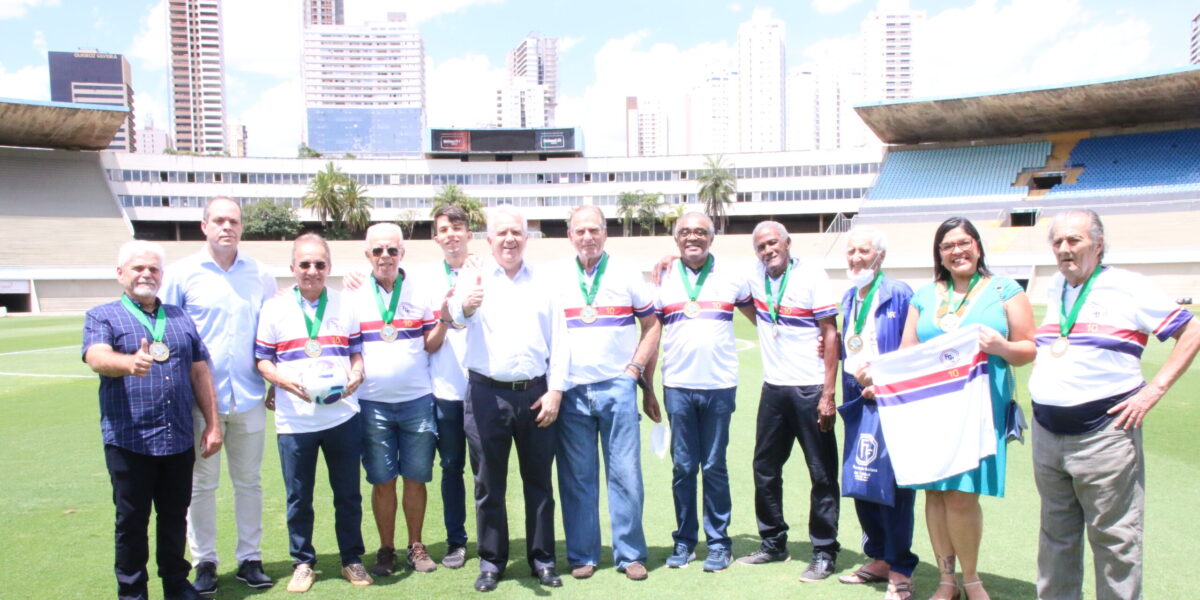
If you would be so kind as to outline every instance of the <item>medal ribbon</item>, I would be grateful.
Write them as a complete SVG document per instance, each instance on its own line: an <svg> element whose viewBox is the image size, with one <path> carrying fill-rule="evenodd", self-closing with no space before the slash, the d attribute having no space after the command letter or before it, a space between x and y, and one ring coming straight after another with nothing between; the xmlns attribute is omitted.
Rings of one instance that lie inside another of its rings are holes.
<svg viewBox="0 0 1200 600"><path fill-rule="evenodd" d="M679 262L680 267L679 270L684 287L690 301L695 302L710 271L714 261L714 257L710 254L707 258L706 262L701 269L695 286L692 285L687 274L687 268L681 258Z"/></svg>
<svg viewBox="0 0 1200 600"><path fill-rule="evenodd" d="M1063 286L1062 297L1060 304L1060 320L1059 324L1061 337L1067 337L1077 320L1079 314L1091 290L1093 283L1101 271L1101 265L1097 265L1081 289L1069 314L1066 313L1065 301L1067 293L1067 285L1065 281Z"/></svg>
<svg viewBox="0 0 1200 600"><path fill-rule="evenodd" d="M597 266L590 291L586 283L586 275L581 263L577 258L576 263L578 274L580 288L587 306L592 306L599 290L602 277L605 273L608 255L605 252L601 257Z"/></svg>
<svg viewBox="0 0 1200 600"><path fill-rule="evenodd" d="M447 281L450 288L455 288L455 277L449 264L443 259L443 264L446 276Z"/></svg>
<svg viewBox="0 0 1200 600"><path fill-rule="evenodd" d="M395 282L389 306L385 309L380 289L381 286L376 279L372 276L375 283L374 292L378 307L384 324L392 324L397 307L404 279L402 274L397 277Z"/></svg>
<svg viewBox="0 0 1200 600"><path fill-rule="evenodd" d="M789 274L792 266L789 260L782 275L778 291L772 300L771 278L768 271L764 273L764 281L768 311L771 316L774 323L778 324L778 315L783 296L789 280Z"/></svg>
<svg viewBox="0 0 1200 600"><path fill-rule="evenodd" d="M161 342L164 336L166 324L165 311L161 303L158 307L155 318L155 322L152 326L145 312L126 295L122 295L121 301L124 308L131 314L150 332L153 342Z"/></svg>
<svg viewBox="0 0 1200 600"><path fill-rule="evenodd" d="M957 314L963 307L966 303L973 289L982 277L978 270L969 281L968 288L961 299L955 307L953 296L953 284L952 280L947 282L945 305L947 305L947 314Z"/></svg>
<svg viewBox="0 0 1200 600"><path fill-rule="evenodd" d="M299 287L294 288L296 300L301 309L307 325L309 338L313 340L317 339L327 303L327 293L325 289L322 290L316 311L315 320L309 317L306 311L304 311L304 300L300 292Z"/></svg>
<svg viewBox="0 0 1200 600"><path fill-rule="evenodd" d="M858 308L858 314L854 323L854 334L859 336L862 332L872 303L878 289L878 283L882 276L882 270L877 270L868 290L868 292L863 302Z"/></svg>

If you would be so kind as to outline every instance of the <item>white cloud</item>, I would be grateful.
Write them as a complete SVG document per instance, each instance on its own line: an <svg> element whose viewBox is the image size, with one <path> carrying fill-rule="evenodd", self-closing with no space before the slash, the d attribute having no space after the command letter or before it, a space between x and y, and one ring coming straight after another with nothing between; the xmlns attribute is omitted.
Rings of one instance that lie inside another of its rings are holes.
<svg viewBox="0 0 1200 600"><path fill-rule="evenodd" d="M236 117L248 130L248 152L250 156L263 157L294 157L301 138L302 128L302 121L304 117L300 82L298 78L280 83L266 90L260 95L255 103Z"/></svg>
<svg viewBox="0 0 1200 600"><path fill-rule="evenodd" d="M42 6L57 6L60 0L0 0L0 19L16 18L20 18L25 16L30 8Z"/></svg>
<svg viewBox="0 0 1200 600"><path fill-rule="evenodd" d="M496 92L506 81L506 72L503 66L493 66L485 55L470 54L435 63L432 58L427 58L427 123L429 127L475 127L494 123L496 119Z"/></svg>
<svg viewBox="0 0 1200 600"><path fill-rule="evenodd" d="M1125 17L1118 21L1086 11L1079 0L1014 0L1004 3L993 0L977 0L973 5L944 11L930 17L922 28L923 37L914 48L915 84L917 96L951 96L1075 82L1088 79L1115 77L1146 69L1152 43L1150 26L1138 17Z"/></svg>
<svg viewBox="0 0 1200 600"><path fill-rule="evenodd" d="M48 68L44 65L28 66L10 72L0 63L0 93L3 97L16 99L39 100L50 100Z"/></svg>
<svg viewBox="0 0 1200 600"><path fill-rule="evenodd" d="M728 8L732 12L736 13L741 12L743 6L739 3L735 2L730 4Z"/></svg>
<svg viewBox="0 0 1200 600"><path fill-rule="evenodd" d="M160 0L145 14L140 17L138 29L129 47L123 54L130 60L135 62L143 69L155 71L161 71L167 68L169 55L167 25L167 5L166 0Z"/></svg>
<svg viewBox="0 0 1200 600"><path fill-rule="evenodd" d="M226 69L272 76L282 79L290 79L299 76L300 68L302 16L302 3L295 0L256 0L249 2L226 2L222 3Z"/></svg>
<svg viewBox="0 0 1200 600"><path fill-rule="evenodd" d="M557 39L556 49L559 54L565 53L582 41L583 38L578 37L564 36Z"/></svg>
<svg viewBox="0 0 1200 600"><path fill-rule="evenodd" d="M734 53L729 43L707 43L683 50L672 44L658 43L647 46L648 32L639 31L618 39L608 40L595 56L595 79L579 97L560 94L556 123L563 126L578 126L583 127L587 154L591 156L617 156L625 154L625 98L631 96L660 101L668 114L672 152L683 152L684 106L686 92L698 84L715 64L724 64Z"/></svg>
<svg viewBox="0 0 1200 600"><path fill-rule="evenodd" d="M134 97L133 101L136 125L139 129L153 124L156 129L165 130L170 130L170 125L167 106L155 95L135 87Z"/></svg>
<svg viewBox="0 0 1200 600"><path fill-rule="evenodd" d="M823 14L833 14L842 12L858 4L861 0L812 0L812 8L818 13Z"/></svg>
<svg viewBox="0 0 1200 600"><path fill-rule="evenodd" d="M382 21L387 19L387 13L398 12L406 13L408 21L418 24L442 15L454 13L477 5L502 3L502 0L442 0L435 2L427 0L394 0L388 3L371 0L347 0L346 5L346 20L347 24L368 21Z"/></svg>
<svg viewBox="0 0 1200 600"><path fill-rule="evenodd" d="M39 55L47 55L47 44L44 31L39 29L34 31L33 36L32 45L33 47Z"/></svg>

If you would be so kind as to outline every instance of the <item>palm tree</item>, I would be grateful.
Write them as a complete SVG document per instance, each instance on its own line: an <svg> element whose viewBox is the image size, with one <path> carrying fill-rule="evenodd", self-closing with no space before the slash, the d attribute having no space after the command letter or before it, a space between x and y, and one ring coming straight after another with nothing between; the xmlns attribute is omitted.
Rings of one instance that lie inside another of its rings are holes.
<svg viewBox="0 0 1200 600"><path fill-rule="evenodd" d="M482 231L486 225L486 216L483 210L483 204L478 200L469 196L455 184L446 184L432 199L431 216L444 206L453 205L458 206L464 210L468 216L469 230L474 231Z"/></svg>
<svg viewBox="0 0 1200 600"><path fill-rule="evenodd" d="M328 162L325 169L319 172L312 178L308 191L302 200L302 207L313 210L323 227L331 222L335 224L340 223L343 217L342 204L339 189L347 177L332 162Z"/></svg>
<svg viewBox="0 0 1200 600"><path fill-rule="evenodd" d="M658 220L661 194L655 193L641 193L641 201L637 208L636 215L636 220L641 227L650 231L651 236L656 235L656 227Z"/></svg>
<svg viewBox="0 0 1200 600"><path fill-rule="evenodd" d="M622 224L623 236L627 237L631 235L633 223L637 218L639 209L643 203L643 192L624 192L620 194L617 207L617 214Z"/></svg>
<svg viewBox="0 0 1200 600"><path fill-rule="evenodd" d="M668 234L672 233L672 229L675 222L683 216L685 209L684 204L668 205L665 204L661 206L661 213L660 220Z"/></svg>
<svg viewBox="0 0 1200 600"><path fill-rule="evenodd" d="M366 194L366 188L361 186L358 181L347 176L339 189L339 194L343 221L350 232L358 232L367 228L370 223L372 201Z"/></svg>
<svg viewBox="0 0 1200 600"><path fill-rule="evenodd" d="M736 180L732 171L732 164L725 164L723 155L715 156L707 156L705 163L706 170L699 174L698 179L700 186L698 197L703 204L705 212L713 221L718 232L724 232L728 219L726 213L725 206L736 193Z"/></svg>

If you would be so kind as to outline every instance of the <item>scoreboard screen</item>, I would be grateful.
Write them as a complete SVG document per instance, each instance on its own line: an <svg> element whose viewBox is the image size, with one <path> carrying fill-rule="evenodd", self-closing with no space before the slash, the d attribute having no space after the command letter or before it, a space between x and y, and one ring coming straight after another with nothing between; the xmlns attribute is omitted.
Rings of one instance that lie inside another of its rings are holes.
<svg viewBox="0 0 1200 600"><path fill-rule="evenodd" d="M541 153L574 153L582 151L577 146L576 132L574 128L548 128L546 129L487 129L459 130L435 129L431 130L431 153L469 153L500 154Z"/></svg>

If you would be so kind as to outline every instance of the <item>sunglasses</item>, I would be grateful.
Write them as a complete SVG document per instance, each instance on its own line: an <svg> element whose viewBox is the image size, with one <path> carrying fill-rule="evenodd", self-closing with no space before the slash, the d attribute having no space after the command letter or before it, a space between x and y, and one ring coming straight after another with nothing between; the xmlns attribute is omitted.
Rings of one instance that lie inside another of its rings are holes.
<svg viewBox="0 0 1200 600"><path fill-rule="evenodd" d="M375 257L381 257L386 252L389 257L397 257L400 251L398 247L373 247L370 252Z"/></svg>
<svg viewBox="0 0 1200 600"><path fill-rule="evenodd" d="M307 270L310 268L315 268L320 271L326 270L327 264L325 261L317 261L313 262L307 261L302 261L297 263L297 267L301 270Z"/></svg>

